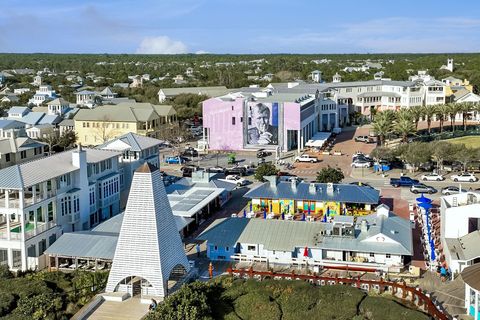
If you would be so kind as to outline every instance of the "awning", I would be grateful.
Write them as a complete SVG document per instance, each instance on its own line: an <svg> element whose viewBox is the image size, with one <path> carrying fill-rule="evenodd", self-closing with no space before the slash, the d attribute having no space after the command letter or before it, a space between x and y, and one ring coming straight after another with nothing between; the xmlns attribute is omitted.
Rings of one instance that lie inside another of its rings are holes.
<svg viewBox="0 0 480 320"><path fill-rule="evenodd" d="M306 142L306 146L309 147L322 147L329 137L330 137L331 133L329 132L318 132L308 141Z"/></svg>

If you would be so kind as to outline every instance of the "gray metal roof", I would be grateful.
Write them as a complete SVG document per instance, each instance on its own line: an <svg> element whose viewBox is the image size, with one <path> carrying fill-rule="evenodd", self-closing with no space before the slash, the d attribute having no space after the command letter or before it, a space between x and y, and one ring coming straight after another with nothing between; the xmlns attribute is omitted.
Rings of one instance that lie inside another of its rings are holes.
<svg viewBox="0 0 480 320"><path fill-rule="evenodd" d="M119 234L123 220L124 212L105 221L90 231L83 231L79 232L65 233L45 251L46 254L70 257L89 258L112 260L114 256ZM177 230L181 230L187 225L193 221L193 219L178 216L174 216Z"/></svg>
<svg viewBox="0 0 480 320"><path fill-rule="evenodd" d="M148 148L161 145L161 141L157 139L136 134L131 132L124 135L120 136L105 143L96 147L97 149L112 150L117 150L110 146L117 141L121 141L125 143L131 147L131 148L127 150L131 151L140 152ZM122 149L117 151L123 151Z"/></svg>
<svg viewBox="0 0 480 320"><path fill-rule="evenodd" d="M123 102L116 105L107 105L99 106L94 109L80 109L73 119L83 121L105 121L120 122L124 121L128 122L149 121L156 119L160 116L174 115L176 112L172 105L153 105L149 103Z"/></svg>
<svg viewBox="0 0 480 320"><path fill-rule="evenodd" d="M0 139L0 154L12 153L16 153L21 151L39 147L43 147L48 144L41 142L25 137L20 137L18 138Z"/></svg>
<svg viewBox="0 0 480 320"><path fill-rule="evenodd" d="M451 256L455 260L468 261L480 257L480 230L477 230L466 235L460 238L446 238L446 243Z"/></svg>
<svg viewBox="0 0 480 320"><path fill-rule="evenodd" d="M218 219L197 237L198 240L205 240L212 244L223 246L233 246L237 243L252 244L262 244L268 250L293 251L297 248L305 247L363 252L388 253L402 255L413 255L412 234L409 221L396 216L382 218L373 213L366 219L376 223L369 224L367 232L360 232L360 224L355 224L355 237L326 235L325 231L333 229L333 223L294 221L271 219L262 219L232 218ZM389 238L394 241L378 242L377 237Z"/></svg>
<svg viewBox="0 0 480 320"><path fill-rule="evenodd" d="M113 259L118 239L118 233L91 231L81 231L83 232L65 233L45 251L46 254L73 257L104 259L112 260Z"/></svg>
<svg viewBox="0 0 480 320"><path fill-rule="evenodd" d="M471 287L478 291L480 291L480 263L477 263L464 269L461 274L462 280Z"/></svg>
<svg viewBox="0 0 480 320"><path fill-rule="evenodd" d="M42 158L32 161L16 165L0 170L0 188L11 189L20 189L34 185L57 177L67 173L75 171L80 169L72 165L72 150L64 152L58 153L51 156ZM87 163L96 163L111 158L120 156L118 152L94 149L85 149L87 156Z"/></svg>
<svg viewBox="0 0 480 320"><path fill-rule="evenodd" d="M301 182L296 184L295 189L290 182L279 182L273 187L270 182L266 182L251 190L244 195L244 197L254 199L264 198L269 199L287 199L300 200L323 201L334 201L344 203L377 204L379 201L379 191L371 187L346 184L333 184L333 192L329 193L327 189L327 184L323 183L315 183L315 192L311 192L310 183Z"/></svg>

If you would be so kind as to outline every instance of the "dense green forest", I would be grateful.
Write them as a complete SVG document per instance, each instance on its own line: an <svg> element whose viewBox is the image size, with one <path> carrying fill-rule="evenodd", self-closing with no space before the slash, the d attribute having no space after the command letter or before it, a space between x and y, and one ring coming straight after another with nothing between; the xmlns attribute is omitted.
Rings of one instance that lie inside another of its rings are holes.
<svg viewBox="0 0 480 320"><path fill-rule="evenodd" d="M306 282L282 280L265 280L260 282L255 280L234 279L230 277L221 277L206 283L196 282L182 287L177 293L167 298L164 303L160 304L155 312L150 313L146 319L151 320L159 319L166 320L195 320L228 319L234 320L245 319L273 320L288 319L295 320L316 319L393 320L417 320L430 319L427 315L404 306L395 300L381 296L371 296L360 290L349 286L335 286L315 287Z"/></svg>
<svg viewBox="0 0 480 320"><path fill-rule="evenodd" d="M152 55L74 54L0 54L0 70L5 70L21 68L31 68L35 70L41 70L46 67L58 73L62 73L66 71L78 71L81 76L93 72L97 76L105 77L105 83L98 83L98 87L116 82L127 82L127 76L131 75L149 73L152 78L162 77L168 74L172 77L178 74L184 74L187 67L194 68L195 80L189 81L185 86L199 86L224 85L230 88L242 87L253 83L246 77L253 74L257 66L262 70L257 72L261 75L269 73L274 74L273 82L286 81L296 79L307 79L311 71L318 69L322 71L324 80L331 81L333 75L337 72L342 75L344 81L373 79L373 73L379 70L371 70L370 73L358 72L347 73L342 71L347 66L359 65L368 60L382 63L384 76L396 80L405 80L418 70L428 70L430 74L439 79L449 75L468 79L476 86L480 86L480 54L352 54L318 55L279 54L269 55L215 55L211 54L159 55ZM440 66L446 63L447 58L454 58L455 68L453 74L445 70L440 70ZM156 82L156 87L170 87L177 86L170 80ZM328 58L329 63L317 64L312 61ZM235 65L227 65L215 66L219 63L233 62ZM266 59L263 63L247 63L261 59ZM201 67L208 63L211 67Z"/></svg>

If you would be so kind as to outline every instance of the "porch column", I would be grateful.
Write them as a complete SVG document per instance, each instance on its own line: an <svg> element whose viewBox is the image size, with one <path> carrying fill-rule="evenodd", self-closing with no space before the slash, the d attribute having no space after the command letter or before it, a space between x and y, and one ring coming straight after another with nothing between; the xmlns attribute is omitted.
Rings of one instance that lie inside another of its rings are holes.
<svg viewBox="0 0 480 320"><path fill-rule="evenodd" d="M474 318L475 320L479 320L479 314L480 310L478 310L479 304L479 294L477 290L475 290L475 300L474 313L475 311Z"/></svg>
<svg viewBox="0 0 480 320"><path fill-rule="evenodd" d="M24 204L24 191L22 190L20 191L19 192L19 206L21 226L21 240L22 244L21 251L21 259L22 263L21 270L24 271L27 269L27 259L25 242L26 238L25 235L26 231L25 228L25 223Z"/></svg>
<svg viewBox="0 0 480 320"><path fill-rule="evenodd" d="M300 154L301 148L301 129L299 130L297 130L297 149L299 154Z"/></svg>
<svg viewBox="0 0 480 320"><path fill-rule="evenodd" d="M8 209L9 207L9 194L8 190L5 189L4 192L5 198L5 202L4 207Z"/></svg>
<svg viewBox="0 0 480 320"><path fill-rule="evenodd" d="M5 217L6 217L7 231L7 240L10 240L11 235L10 228L10 214L6 214Z"/></svg>

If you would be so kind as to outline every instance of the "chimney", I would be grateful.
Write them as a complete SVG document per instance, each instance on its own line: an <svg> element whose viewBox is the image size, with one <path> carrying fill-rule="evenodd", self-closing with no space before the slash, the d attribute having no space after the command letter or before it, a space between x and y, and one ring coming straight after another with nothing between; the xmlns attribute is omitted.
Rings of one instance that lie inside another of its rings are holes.
<svg viewBox="0 0 480 320"><path fill-rule="evenodd" d="M298 180L296 179L291 179L291 186L292 190L295 190L296 192Z"/></svg>
<svg viewBox="0 0 480 320"><path fill-rule="evenodd" d="M362 233L364 233L368 232L368 224L366 220L362 220L361 223L360 229Z"/></svg>
<svg viewBox="0 0 480 320"><path fill-rule="evenodd" d="M309 193L314 194L316 193L316 184L314 183L310 183L309 186Z"/></svg>
<svg viewBox="0 0 480 320"><path fill-rule="evenodd" d="M278 177L276 176L264 176L264 179L268 182L269 182L270 187L272 188L276 188L277 186L278 181Z"/></svg>
<svg viewBox="0 0 480 320"><path fill-rule="evenodd" d="M82 149L82 147L80 143L79 143L76 150L72 152L72 165L78 168L86 168L87 163L86 156L86 151Z"/></svg>
<svg viewBox="0 0 480 320"><path fill-rule="evenodd" d="M333 196L334 190L333 183L327 183L327 193L329 196Z"/></svg>

